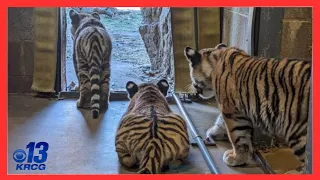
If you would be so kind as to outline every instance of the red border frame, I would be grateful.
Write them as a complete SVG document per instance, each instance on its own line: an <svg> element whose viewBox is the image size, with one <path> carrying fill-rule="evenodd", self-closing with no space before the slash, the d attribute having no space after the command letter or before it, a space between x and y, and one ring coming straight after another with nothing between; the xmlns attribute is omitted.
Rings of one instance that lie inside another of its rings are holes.
<svg viewBox="0 0 320 180"><path fill-rule="evenodd" d="M314 19L319 20L320 9L319 0L290 0L286 1L276 0L267 0L263 1L255 0L243 0L239 1L231 0L222 0L218 1L210 0L185 1L179 0L163 0L159 1L141 0L128 1L126 0L116 0L112 1L108 0L94 0L96 1L80 0L69 1L63 0L9 0L1 0L0 13L0 22L4 23L7 27L7 7L62 7L93 6L132 7L193 7L216 7L220 6L224 7L229 6L241 6L248 7L253 6L258 7L267 6L265 7L276 6L304 6L313 7L313 32L320 32L319 21L314 21ZM7 175L7 163L8 159L7 148L7 83L7 51L8 39L7 33L8 27L0 28L3 41L0 53L3 59L0 66L1 90L0 88L1 100L1 114L2 118L1 123L1 130L2 134L1 139L2 148L1 161L1 178L12 179L19 178L22 176L14 175ZM233 178L234 175L221 175L217 176L213 175L153 175L152 179L171 178L179 178L190 179L197 178L206 179L219 178L227 179L236 178L238 179L243 178L247 180L251 179L255 180L258 178L264 179L271 178L266 175L241 175ZM317 170L319 166L316 160L320 160L316 149L319 149L319 141L313 141L313 175L292 175L288 178L294 179L307 178L312 178L320 174ZM109 178L120 179L125 179L129 178L138 179L147 179L151 178L150 175L95 175L94 178L101 179ZM314 92L318 92L320 86L316 83L313 84L313 119L319 119L320 111L318 114L316 110L317 99L319 99L319 95ZM65 175L44 175L28 175L23 177L27 179L39 179L46 178L50 179L63 178L70 178ZM319 43L319 36L317 33L313 33L313 57L317 57L320 55L320 51L314 51ZM313 139L317 139L319 133L318 122L313 120ZM317 71L313 71L313 82L317 81L319 73ZM80 179L88 178L89 175L70 175ZM317 70L318 64L318 60L313 61L313 68ZM282 175L273 175L275 179L280 179Z"/></svg>

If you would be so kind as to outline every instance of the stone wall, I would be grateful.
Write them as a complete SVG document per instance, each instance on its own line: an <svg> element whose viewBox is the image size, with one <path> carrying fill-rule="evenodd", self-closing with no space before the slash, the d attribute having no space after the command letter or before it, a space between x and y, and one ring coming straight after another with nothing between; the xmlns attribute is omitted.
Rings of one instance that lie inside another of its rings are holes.
<svg viewBox="0 0 320 180"><path fill-rule="evenodd" d="M171 17L170 8L163 8L141 8L141 12L143 17L143 21L141 27L140 25L139 31L143 40L148 54L150 59L151 65L151 70L156 73L160 73L164 77L173 72L172 71L172 64L173 52L172 45L171 22Z"/></svg>
<svg viewBox="0 0 320 180"><path fill-rule="evenodd" d="M283 57L301 58L302 59L311 60L312 56L312 8L284 8L284 17L282 22L281 55Z"/></svg>
<svg viewBox="0 0 320 180"><path fill-rule="evenodd" d="M8 93L16 93L31 92L31 88L33 76L34 40L34 35L33 8L8 8Z"/></svg>

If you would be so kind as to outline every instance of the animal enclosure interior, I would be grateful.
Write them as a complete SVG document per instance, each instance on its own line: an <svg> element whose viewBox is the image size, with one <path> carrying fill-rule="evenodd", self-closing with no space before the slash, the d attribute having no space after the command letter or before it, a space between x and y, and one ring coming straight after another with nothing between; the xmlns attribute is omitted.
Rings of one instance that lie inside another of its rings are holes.
<svg viewBox="0 0 320 180"><path fill-rule="evenodd" d="M212 48L220 42L243 49L250 55L257 57L276 58L288 57L301 59L312 62L312 8L303 7L295 8L277 7L204 7L184 8L162 7L63 7L59 8L8 8L8 15L8 174L136 174L139 167L127 168L120 164L115 147L115 138L118 125L130 102L125 88L127 81L133 81L137 84L148 82L156 83L161 79L166 79L169 83L168 103L171 109L186 119L172 94L177 94L201 138L205 139L207 130L213 126L221 112L215 98L205 100L194 96L195 91L191 92L192 87L189 66L183 50L187 45L197 50L204 48ZM100 114L99 119L92 119L90 109L77 108L77 99L79 95L75 88L78 84L73 62L73 42L70 31L71 23L69 15L70 9L85 13L98 13L112 40L110 92L110 103L107 111ZM259 129L255 129L254 145L256 166L248 165L233 167L227 165L223 159L224 152L232 147L229 141L215 141L215 145L206 147L220 174L283 174L296 168L300 165L288 145L279 139L263 134ZM48 142L49 147L45 170L17 170L17 161L13 156L16 150L24 149L29 142ZM162 173L169 174L208 174L212 173L192 132L192 128L188 124L189 139L191 143L188 159L179 167L171 166ZM306 149L308 161L312 164L311 133L308 129L308 143ZM308 165L306 170L311 173L312 166ZM313 126L309 116L308 126Z"/></svg>

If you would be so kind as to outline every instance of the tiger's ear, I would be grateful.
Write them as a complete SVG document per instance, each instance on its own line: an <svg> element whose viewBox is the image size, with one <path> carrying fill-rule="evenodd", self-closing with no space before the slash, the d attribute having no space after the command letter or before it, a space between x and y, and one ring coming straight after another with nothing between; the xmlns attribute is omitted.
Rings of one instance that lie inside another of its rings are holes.
<svg viewBox="0 0 320 180"><path fill-rule="evenodd" d="M218 44L215 48L215 49L219 49L226 48L228 46L226 44L222 43Z"/></svg>
<svg viewBox="0 0 320 180"><path fill-rule="evenodd" d="M100 20L100 17L98 13L94 12L90 14L92 15L92 16L97 19Z"/></svg>
<svg viewBox="0 0 320 180"><path fill-rule="evenodd" d="M157 83L157 85L159 89L165 97L166 95L167 97L168 88L169 90L169 85L167 81L168 80L163 79L161 80Z"/></svg>
<svg viewBox="0 0 320 180"><path fill-rule="evenodd" d="M186 46L188 47L185 47L184 52L184 54L187 59L192 65L193 67L199 64L200 64L201 60L201 56L200 53L190 47Z"/></svg>
<svg viewBox="0 0 320 180"><path fill-rule="evenodd" d="M69 11L70 20L71 18L71 23L74 25L78 24L80 22L80 18L79 14L76 10L72 9Z"/></svg>
<svg viewBox="0 0 320 180"><path fill-rule="evenodd" d="M133 82L132 81L128 81L126 85L126 89L129 95L130 100L135 94L136 94L138 90L138 86Z"/></svg>

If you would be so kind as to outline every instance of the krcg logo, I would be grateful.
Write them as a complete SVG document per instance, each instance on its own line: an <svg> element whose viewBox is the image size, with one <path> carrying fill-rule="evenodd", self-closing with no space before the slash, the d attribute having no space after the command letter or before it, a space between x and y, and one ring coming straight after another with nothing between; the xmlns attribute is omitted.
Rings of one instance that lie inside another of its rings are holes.
<svg viewBox="0 0 320 180"><path fill-rule="evenodd" d="M27 154L25 150L19 149L16 150L13 154L13 159L17 162L16 169L17 170L44 170L46 169L46 165L44 164L47 159L47 151L49 147L49 144L45 142L40 142L36 143L34 142L30 142L26 147L28 154ZM35 150L40 155L34 155Z"/></svg>

